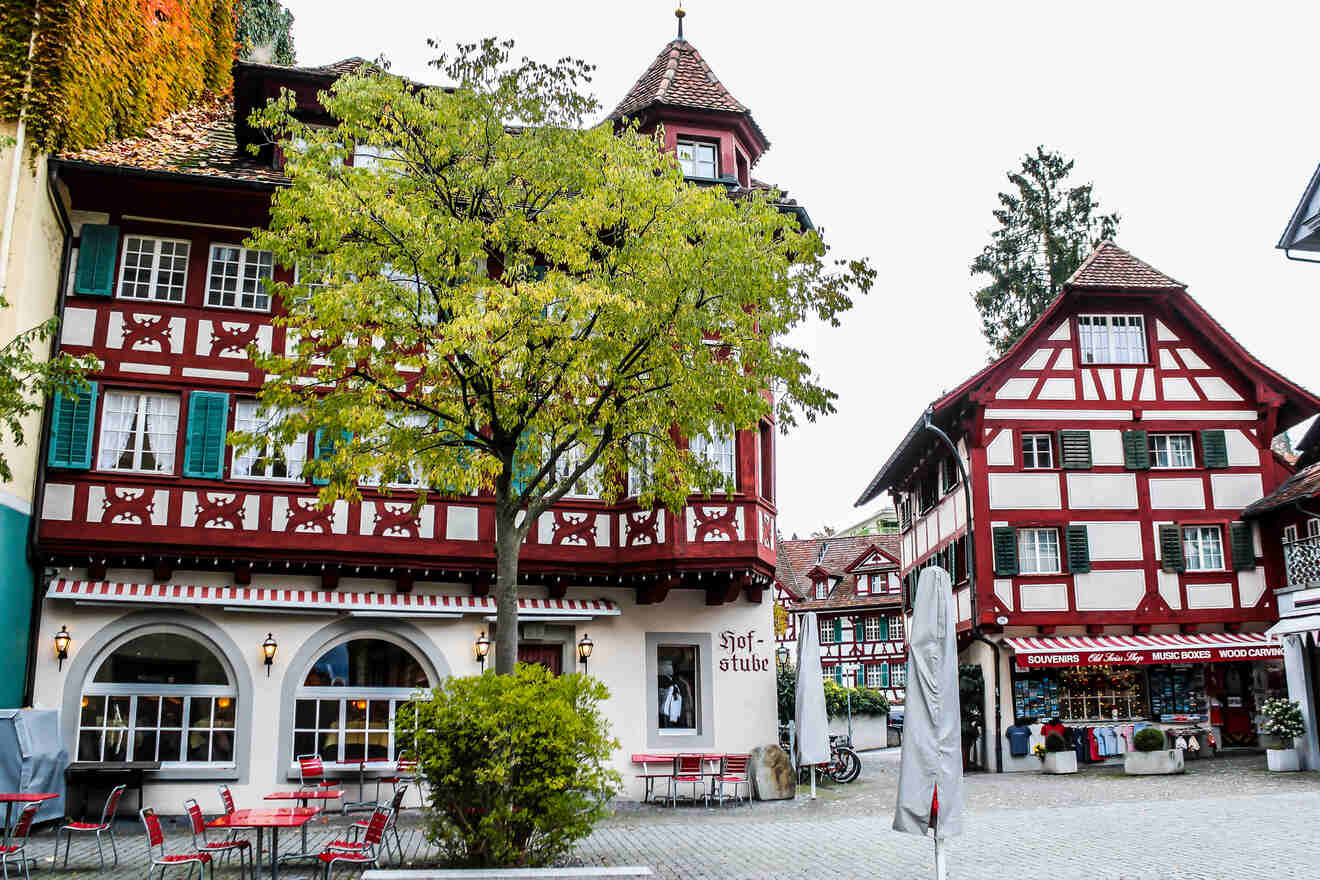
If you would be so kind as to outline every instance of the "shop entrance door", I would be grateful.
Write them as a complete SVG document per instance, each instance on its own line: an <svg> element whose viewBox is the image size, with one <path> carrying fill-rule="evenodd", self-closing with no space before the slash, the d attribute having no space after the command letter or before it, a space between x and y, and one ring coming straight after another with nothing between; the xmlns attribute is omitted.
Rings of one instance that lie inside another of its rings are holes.
<svg viewBox="0 0 1320 880"><path fill-rule="evenodd" d="M537 663L549 669L554 676L562 675L562 660L563 650L561 645L555 644L536 644L520 643L518 647L518 661L526 663Z"/></svg>
<svg viewBox="0 0 1320 880"><path fill-rule="evenodd" d="M1255 712L1252 683L1252 670L1250 662L1226 664L1223 671L1224 693L1224 713L1223 733L1226 746L1254 746L1258 740L1253 721Z"/></svg>

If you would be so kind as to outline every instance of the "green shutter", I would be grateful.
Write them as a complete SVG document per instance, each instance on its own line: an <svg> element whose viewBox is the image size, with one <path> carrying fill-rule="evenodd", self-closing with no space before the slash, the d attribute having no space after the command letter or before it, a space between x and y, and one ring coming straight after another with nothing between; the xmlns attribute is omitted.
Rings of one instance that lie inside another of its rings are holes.
<svg viewBox="0 0 1320 880"><path fill-rule="evenodd" d="M540 468L536 461L529 461L530 455L525 436L519 438L513 461L513 471L511 483L512 492L516 495L520 494L526 489L528 482L533 478Z"/></svg>
<svg viewBox="0 0 1320 880"><path fill-rule="evenodd" d="M1012 576L1018 574L1018 565L1015 528L1009 527L994 527L993 532L993 540L995 571L996 576Z"/></svg>
<svg viewBox="0 0 1320 880"><path fill-rule="evenodd" d="M1089 554L1089 539L1087 525L1082 525L1071 524L1066 527L1066 534L1068 565L1068 571L1072 573L1086 573L1091 571L1091 566Z"/></svg>
<svg viewBox="0 0 1320 880"><path fill-rule="evenodd" d="M338 439L330 435L325 434L326 429L318 428L314 436L314 458L320 461L328 461L334 454L340 443L350 440L352 436L351 432L340 430ZM327 485L329 480L321 477L316 477L311 481L316 485Z"/></svg>
<svg viewBox="0 0 1320 880"><path fill-rule="evenodd" d="M854 619L854 642L863 642L865 639L865 623L864 618L859 616Z"/></svg>
<svg viewBox="0 0 1320 880"><path fill-rule="evenodd" d="M836 644L842 642L842 618L837 617L832 620L833 630L833 639Z"/></svg>
<svg viewBox="0 0 1320 880"><path fill-rule="evenodd" d="M1130 470L1143 470L1150 468L1150 462L1147 432L1143 430L1131 430L1123 432L1123 442L1125 467Z"/></svg>
<svg viewBox="0 0 1320 880"><path fill-rule="evenodd" d="M98 388L96 382L90 382L90 388L75 396L68 396L58 392L53 396L51 428L48 456L48 465L53 468L90 469Z"/></svg>
<svg viewBox="0 0 1320 880"><path fill-rule="evenodd" d="M1249 523L1239 521L1230 524L1231 551L1233 559L1233 569L1238 570L1252 570L1257 566L1251 527Z"/></svg>
<svg viewBox="0 0 1320 880"><path fill-rule="evenodd" d="M888 663L881 663L880 684L881 688L888 688L890 685L890 669Z"/></svg>
<svg viewBox="0 0 1320 880"><path fill-rule="evenodd" d="M1208 468L1225 468L1229 466L1226 445L1225 431L1221 429L1204 429L1200 431L1204 466Z"/></svg>
<svg viewBox="0 0 1320 880"><path fill-rule="evenodd" d="M118 250L119 228L112 225L84 224L80 229L78 257L75 277L74 294L109 296L112 292Z"/></svg>
<svg viewBox="0 0 1320 880"><path fill-rule="evenodd" d="M229 395L225 393L194 391L189 393L188 418L183 473L185 477L220 479L223 473L225 442L227 430Z"/></svg>
<svg viewBox="0 0 1320 880"><path fill-rule="evenodd" d="M890 639L890 622L888 616L882 616L879 618L880 624L879 632L880 634L880 640L887 641Z"/></svg>
<svg viewBox="0 0 1320 880"><path fill-rule="evenodd" d="M1064 469L1090 469L1092 465L1091 434L1089 430L1062 430L1057 433L1060 453L1060 467Z"/></svg>
<svg viewBox="0 0 1320 880"><path fill-rule="evenodd" d="M1159 526L1159 538L1161 550L1161 568L1167 572L1185 572L1185 564L1181 536L1181 529L1176 525L1166 524Z"/></svg>

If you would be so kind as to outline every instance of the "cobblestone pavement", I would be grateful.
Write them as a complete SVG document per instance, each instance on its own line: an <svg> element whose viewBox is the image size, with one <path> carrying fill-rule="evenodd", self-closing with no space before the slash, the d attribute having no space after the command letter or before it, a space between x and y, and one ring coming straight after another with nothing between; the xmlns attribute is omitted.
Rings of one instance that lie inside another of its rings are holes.
<svg viewBox="0 0 1320 880"><path fill-rule="evenodd" d="M1320 835L1315 832L1320 811L1320 774L1269 774L1258 754L1189 762L1186 776L1126 778L1119 769L1088 769L1075 776L1048 777L1035 774L968 775L967 833L949 843L950 878L1049 878L1053 880L1128 878L1234 878L1311 878L1320 872ZM624 802L578 849L577 862L594 865L648 864L663 878L882 878L896 880L933 877L931 841L890 831L898 766L896 751L866 754L862 778L848 786L820 785L818 798L721 808L697 806L663 807ZM46 828L32 840L30 852L39 858L35 879L70 880L97 874L97 850L90 836L75 838L69 869L52 869L52 831ZM145 875L145 845L139 824L118 823L120 867L103 875L107 880L131 880ZM426 865L431 854L422 838L418 810L409 809L400 823L407 864ZM309 825L309 850L343 834L346 820L334 815ZM181 823L166 826L170 852L188 851L191 838ZM292 864L281 869L281 880L302 880L316 876L310 866ZM298 847L297 832L281 834L282 853ZM217 872L216 880L242 880L232 866ZM183 880L177 868L168 880Z"/></svg>

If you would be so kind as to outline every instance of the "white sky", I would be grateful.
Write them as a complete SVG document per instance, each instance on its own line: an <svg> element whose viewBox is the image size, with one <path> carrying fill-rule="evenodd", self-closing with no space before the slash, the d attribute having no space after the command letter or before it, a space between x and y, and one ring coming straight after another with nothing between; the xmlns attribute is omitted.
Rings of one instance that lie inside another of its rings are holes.
<svg viewBox="0 0 1320 880"><path fill-rule="evenodd" d="M838 413L779 440L779 529L804 536L822 524L847 525L872 511L853 509L853 502L929 401L985 363L988 351L978 329L967 266L988 240L997 193L1022 154L1041 142L1076 159L1075 179L1094 182L1102 208L1123 214L1117 243L1178 280L1253 353L1296 382L1320 391L1316 325L1320 266L1291 262L1273 248L1320 157L1320 121L1311 98L1320 4L1103 3L900 3L752 0L687 0L686 36L766 132L773 145L752 173L799 198L840 256L866 255L879 271L878 284L835 329L808 326L800 336L825 384L839 393ZM594 88L607 113L675 33L670 0L485 0L473 4L410 0L283 0L295 14L294 37L301 65L385 53L398 73L437 83L442 77L426 66L428 35L446 46L491 35L516 38L519 52L546 61L570 54L598 65Z"/></svg>

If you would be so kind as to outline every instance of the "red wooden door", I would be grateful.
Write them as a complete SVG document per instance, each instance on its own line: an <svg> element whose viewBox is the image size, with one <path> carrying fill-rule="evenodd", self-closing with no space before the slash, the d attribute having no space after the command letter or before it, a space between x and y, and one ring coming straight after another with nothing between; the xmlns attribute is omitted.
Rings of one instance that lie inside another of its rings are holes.
<svg viewBox="0 0 1320 880"><path fill-rule="evenodd" d="M537 663L546 667L556 676L562 674L562 647L557 645L520 644L518 648L518 662Z"/></svg>

